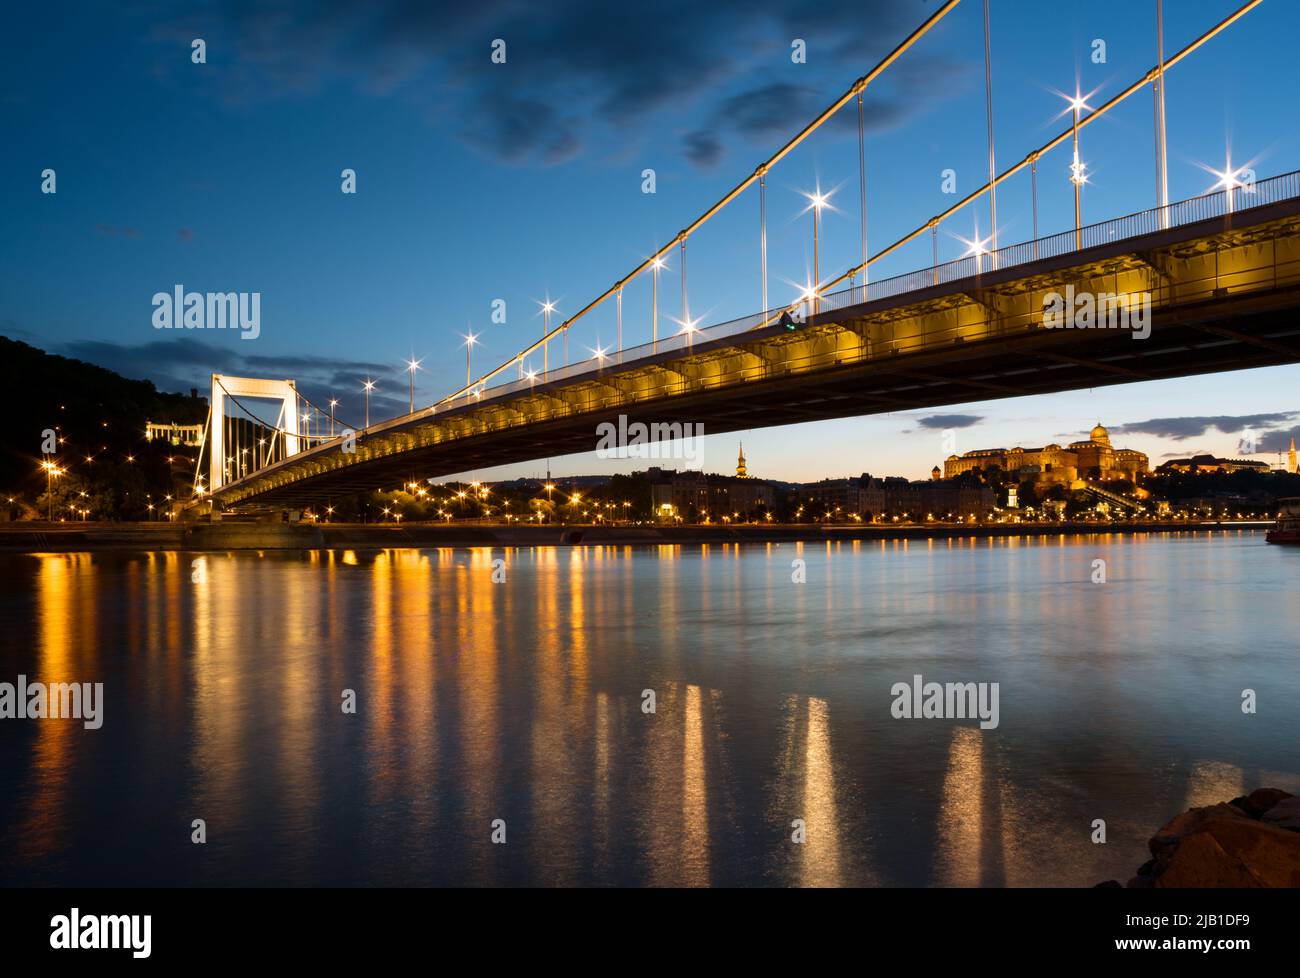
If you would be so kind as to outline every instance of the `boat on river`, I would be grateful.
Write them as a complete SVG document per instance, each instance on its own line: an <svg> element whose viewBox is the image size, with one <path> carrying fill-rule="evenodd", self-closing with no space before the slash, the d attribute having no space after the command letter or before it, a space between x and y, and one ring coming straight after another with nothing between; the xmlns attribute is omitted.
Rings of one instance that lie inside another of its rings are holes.
<svg viewBox="0 0 1300 978"><path fill-rule="evenodd" d="M1300 544L1300 497L1289 497L1278 500L1278 513L1276 521L1272 529L1267 532L1266 539L1267 543L1286 544Z"/></svg>

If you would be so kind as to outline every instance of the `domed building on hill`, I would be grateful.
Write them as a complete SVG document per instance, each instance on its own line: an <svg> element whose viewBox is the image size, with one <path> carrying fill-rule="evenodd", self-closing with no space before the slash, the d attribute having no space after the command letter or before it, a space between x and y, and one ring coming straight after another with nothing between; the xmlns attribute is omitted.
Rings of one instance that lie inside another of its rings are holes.
<svg viewBox="0 0 1300 978"><path fill-rule="evenodd" d="M1058 444L1050 444L1040 448L983 449L950 456L944 462L944 478L951 478L972 470L998 467L1009 473L1017 473L1040 484L1060 483L1068 486L1078 480L1103 481L1126 479L1136 484L1141 476L1147 473L1149 461L1147 454L1131 449L1115 449L1111 444L1108 430L1099 423L1091 431L1087 440L1073 442L1064 448Z"/></svg>

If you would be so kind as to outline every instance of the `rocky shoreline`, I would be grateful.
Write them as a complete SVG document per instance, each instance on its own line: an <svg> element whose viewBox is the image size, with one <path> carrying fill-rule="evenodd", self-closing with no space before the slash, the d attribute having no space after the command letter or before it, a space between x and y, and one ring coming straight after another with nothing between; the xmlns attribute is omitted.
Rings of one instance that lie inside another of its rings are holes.
<svg viewBox="0 0 1300 978"><path fill-rule="evenodd" d="M1228 802L1190 809L1172 818L1148 842L1152 856L1126 884L1127 888L1300 888L1300 798L1277 788L1262 788ZM1103 888L1121 888L1119 881L1110 880L1097 885Z"/></svg>

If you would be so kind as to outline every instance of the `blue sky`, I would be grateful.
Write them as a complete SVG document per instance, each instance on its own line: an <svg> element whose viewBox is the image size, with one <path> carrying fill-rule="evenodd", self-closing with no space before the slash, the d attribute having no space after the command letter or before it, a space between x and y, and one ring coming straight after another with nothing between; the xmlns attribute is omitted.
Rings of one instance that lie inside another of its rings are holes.
<svg viewBox="0 0 1300 978"><path fill-rule="evenodd" d="M0 207L0 333L180 390L205 389L212 370L292 377L315 399L341 398L340 416L360 420L360 377L378 378L375 417L406 408L405 358L423 358L416 399L428 403L464 382L463 332L481 333L475 369L503 360L542 330L535 300L551 295L568 314L608 287L744 176L938 6L930 2L663 3L638 7L486 1L469 6L410 2L243 4L24 5L12 11L0 48ZM1293 428L1297 366L713 436L706 442L706 468L728 469L743 438L752 474L799 480L868 472L921 476L943 457L940 415L963 415L957 449L1074 440L1100 419L1116 430L1116 442L1162 457L1201 451L1235 455L1241 427L1251 422L1274 451ZM954 201L940 191L941 171L955 169L961 196L986 180L981 1L966 0L869 92L868 209L871 245L890 243ZM1263 177L1300 168L1300 135L1293 123L1300 81L1290 67L1300 10L1282 0L1268 0L1168 74L1169 194L1176 200L1208 191L1227 154ZM1000 170L1065 126L1059 92L1079 86L1099 105L1154 64L1154 0L992 0L994 112ZM847 112L790 155L768 179L770 301L791 298L811 263L811 234L800 190L839 187L823 228L822 271L845 269L858 255L856 113ZM1084 131L1085 223L1140 210L1156 202L1151 95L1145 91ZM749 191L689 242L690 311L712 324L759 308L758 201ZM262 334L159 332L151 326L152 296L179 283L195 291L260 291ZM1040 234L1073 226L1065 148L1044 159L1039 176ZM1166 2L1166 52L1174 52L1239 5L1229 0ZM1008 182L997 197L1001 245L1031 237L1028 174ZM988 206L978 204L956 218L941 239L944 258L965 250L955 235L987 234ZM615 329L613 304L573 329L572 350L611 343ZM649 339L649 283L625 291L625 337ZM875 279L929 264L925 240L872 266ZM550 462L557 475L631 467L579 456ZM662 315L680 314L676 258L661 287ZM358 193L340 193L341 169L357 171ZM43 169L57 171L57 194L39 192ZM492 300L506 300L507 324L490 324ZM192 39L206 40L207 64L191 63ZM807 42L807 63L791 63L793 39ZM493 39L506 40L506 63L491 63ZM656 170L657 193L642 193L643 169ZM544 460L489 474L535 474ZM1106 42L1106 63L1091 62L1094 38Z"/></svg>

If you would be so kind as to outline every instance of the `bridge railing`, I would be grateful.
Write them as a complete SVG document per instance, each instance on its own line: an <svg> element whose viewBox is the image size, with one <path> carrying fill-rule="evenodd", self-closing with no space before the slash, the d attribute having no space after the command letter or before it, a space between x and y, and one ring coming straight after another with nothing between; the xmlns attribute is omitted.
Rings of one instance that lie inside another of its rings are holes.
<svg viewBox="0 0 1300 978"><path fill-rule="evenodd" d="M782 306L711 326L686 332L676 332L654 341L610 352L602 358L593 357L551 370L545 374L538 372L534 378L515 379L504 384L492 386L482 393L484 397L495 398L523 391L542 383L550 383L596 375L599 371L620 367L656 354L689 351L692 347L707 341L747 332L780 315L786 307ZM553 341L553 346L558 346L560 341ZM551 357L557 352L552 348Z"/></svg>
<svg viewBox="0 0 1300 978"><path fill-rule="evenodd" d="M1073 229L1049 236L958 259L829 294L819 300L823 312L904 294L996 270L1001 270L1045 258L1057 257L1093 247L1223 216L1228 213L1300 197L1300 171L1294 171L1244 186L1234 187L1231 192L1219 191L1082 227L1077 234Z"/></svg>
<svg viewBox="0 0 1300 978"><path fill-rule="evenodd" d="M1295 171L1224 191L1215 192L1082 227L1077 233L1073 229L976 255L971 255L821 296L817 302L821 313L877 300L891 298L986 273L1136 237L1223 216L1228 213L1300 197L1300 171ZM662 339L576 362L530 378L517 379L479 391L480 399L493 399L512 395L539 385L598 376L602 371L623 366L656 354L688 351L700 343L741 334L780 317L786 305L700 329L670 334Z"/></svg>

